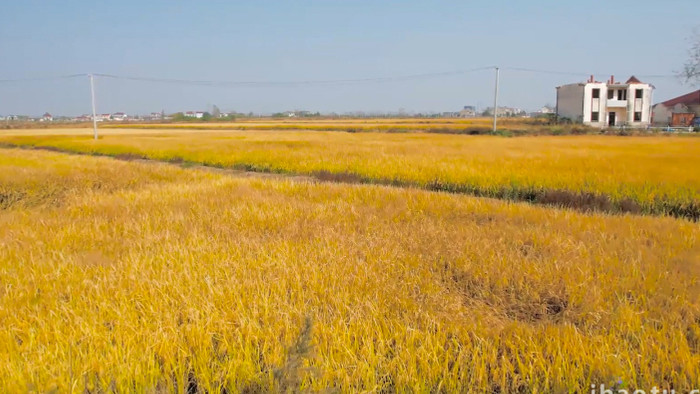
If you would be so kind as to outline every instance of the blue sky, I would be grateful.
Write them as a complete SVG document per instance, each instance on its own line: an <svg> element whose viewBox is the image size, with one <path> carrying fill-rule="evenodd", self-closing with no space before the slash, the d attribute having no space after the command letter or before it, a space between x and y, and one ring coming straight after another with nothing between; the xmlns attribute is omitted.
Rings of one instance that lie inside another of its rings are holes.
<svg viewBox="0 0 700 394"><path fill-rule="evenodd" d="M38 1L4 1L0 13L0 80L84 73L97 73L164 78L237 81L281 81L370 78L461 70L494 65L597 74L597 79L605 80L613 73L618 80L634 75L672 74L683 66L688 45L687 38L698 23L700 8L696 0L636 1L425 1L199 1L75 1L54 2ZM209 109L214 103L223 110L266 112L299 109L327 112L368 111L455 111L466 105L490 106L493 98L493 70L459 75L403 81L324 86L268 87L210 87L105 79L97 79L98 112L124 111L131 113ZM45 112L73 115L90 112L87 78L52 81L0 83L0 113L39 114ZM534 109L555 101L555 85L585 80L585 75L538 74L503 70L499 104ZM656 85L655 98L657 102L693 89L672 78L639 78Z"/></svg>

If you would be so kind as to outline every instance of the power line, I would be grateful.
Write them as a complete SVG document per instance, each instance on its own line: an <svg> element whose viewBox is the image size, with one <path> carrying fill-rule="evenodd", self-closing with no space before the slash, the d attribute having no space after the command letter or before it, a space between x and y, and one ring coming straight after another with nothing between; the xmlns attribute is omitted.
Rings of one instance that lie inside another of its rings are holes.
<svg viewBox="0 0 700 394"><path fill-rule="evenodd" d="M347 79L267 81L236 81L214 80L201 80L147 77L98 73L89 74L85 73L56 76L37 77L33 78L0 79L0 83L35 82L77 78L92 75L96 77L123 80L158 83L216 87L284 87L307 86L325 86L395 82L421 80L467 74L496 68L494 65L462 70L393 76ZM577 72L518 67L499 67L502 70L553 75L581 76L594 75L604 75L604 73ZM651 74L649 75L636 75L640 78L676 78L676 75Z"/></svg>
<svg viewBox="0 0 700 394"><path fill-rule="evenodd" d="M57 76L38 77L30 78L6 79L0 79L0 83L26 82L44 81L57 80L66 79L70 79L80 77L84 77L89 74L76 74Z"/></svg>
<svg viewBox="0 0 700 394"><path fill-rule="evenodd" d="M530 68L512 67L502 67L501 69L505 70L525 72L536 73L556 75L568 75L577 76L588 75L592 73L581 72L559 71L550 70L534 69Z"/></svg>
<svg viewBox="0 0 700 394"><path fill-rule="evenodd" d="M291 86L318 86L353 84L393 82L427 79L457 75L486 70L495 68L490 66L463 70L395 76L352 79L312 80L286 81L237 81L203 80L173 79L130 76L97 73L92 75L105 78L136 81L160 83L183 84L201 86L238 87L268 87Z"/></svg>
<svg viewBox="0 0 700 394"><path fill-rule="evenodd" d="M606 73L586 72L578 72L562 71L548 70L528 68L516 67L504 67L500 69L515 71L556 75L586 76L589 75L606 75ZM640 78L675 78L678 76L671 74L652 74L646 75L642 74L638 74L637 77Z"/></svg>
<svg viewBox="0 0 700 394"><path fill-rule="evenodd" d="M666 75L659 74L653 75L637 75L637 77L642 78L679 78L679 76L670 74Z"/></svg>

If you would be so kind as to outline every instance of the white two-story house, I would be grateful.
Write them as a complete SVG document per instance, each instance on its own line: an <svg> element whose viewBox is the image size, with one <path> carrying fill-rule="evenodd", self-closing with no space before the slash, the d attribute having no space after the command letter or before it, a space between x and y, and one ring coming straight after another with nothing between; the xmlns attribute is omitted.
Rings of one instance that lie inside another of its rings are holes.
<svg viewBox="0 0 700 394"><path fill-rule="evenodd" d="M623 83L616 81L613 76L606 82L597 82L592 76L587 82L564 85L557 87L557 104L556 113L559 118L567 118L573 121L596 127L620 126L645 127L651 123L651 107L653 86L642 82L633 76Z"/></svg>

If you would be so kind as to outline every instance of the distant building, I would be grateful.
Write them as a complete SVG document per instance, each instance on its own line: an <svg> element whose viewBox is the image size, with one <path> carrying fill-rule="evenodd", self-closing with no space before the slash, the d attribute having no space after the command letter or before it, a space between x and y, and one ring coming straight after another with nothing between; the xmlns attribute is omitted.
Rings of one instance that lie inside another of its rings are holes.
<svg viewBox="0 0 700 394"><path fill-rule="evenodd" d="M476 117L477 116L477 112L475 107L473 106L464 106L463 109L458 112L458 116L464 118L472 117Z"/></svg>
<svg viewBox="0 0 700 394"><path fill-rule="evenodd" d="M695 117L700 117L700 90L695 91L657 104L653 106L653 123L659 125L686 126L690 124Z"/></svg>
<svg viewBox="0 0 700 394"><path fill-rule="evenodd" d="M506 117L525 116L527 112L519 108L505 107L499 106L497 110L497 116L502 117ZM489 115L493 115L494 111L492 106L485 109L485 113Z"/></svg>
<svg viewBox="0 0 700 394"><path fill-rule="evenodd" d="M128 119L128 115L126 113L120 112L118 112L111 115L111 120L118 121L124 121Z"/></svg>
<svg viewBox="0 0 700 394"><path fill-rule="evenodd" d="M556 111L556 109L552 107L547 106L543 106L539 111L537 111L538 113L543 114L554 114Z"/></svg>
<svg viewBox="0 0 700 394"><path fill-rule="evenodd" d="M287 111L276 114L276 116L281 117L316 117L320 116L320 112L314 112L306 110L295 110L291 111Z"/></svg>
<svg viewBox="0 0 700 394"><path fill-rule="evenodd" d="M556 112L555 108L548 106L543 106L542 108L537 111L533 112L529 114L529 117L536 118L548 117L556 113Z"/></svg>
<svg viewBox="0 0 700 394"><path fill-rule="evenodd" d="M186 117L192 118L201 119L204 117L205 112L201 111L188 111L183 114Z"/></svg>
<svg viewBox="0 0 700 394"><path fill-rule="evenodd" d="M557 107L556 112L558 117L570 119L575 122L597 127L628 125L634 127L648 126L651 121L651 99L653 86L642 82L633 76L623 83L615 81L614 76L606 82L597 82L592 76L587 82L570 84L557 87Z"/></svg>
<svg viewBox="0 0 700 394"><path fill-rule="evenodd" d="M50 122L54 120L52 115L51 114L47 112L48 113L43 114L41 119L39 120L45 122Z"/></svg>

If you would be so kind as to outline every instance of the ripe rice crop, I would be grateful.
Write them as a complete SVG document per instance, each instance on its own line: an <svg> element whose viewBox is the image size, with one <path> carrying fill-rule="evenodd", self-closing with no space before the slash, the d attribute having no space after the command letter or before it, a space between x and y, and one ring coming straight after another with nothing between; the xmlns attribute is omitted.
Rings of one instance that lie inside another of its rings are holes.
<svg viewBox="0 0 700 394"><path fill-rule="evenodd" d="M700 230L696 223L666 217L612 216L555 209L460 195L372 185L322 184L278 178L244 178L161 164L13 149L0 149L0 190L8 194L18 191L17 201L0 209L0 392L137 391L253 392L295 390L462 392L587 392L591 383L629 388L672 387L679 392L700 386ZM157 137L106 139L93 143L73 138L50 140L65 149L110 149L111 153L148 152L164 160L169 152L189 152L191 159L209 160L201 141L165 136L156 145ZM220 161L236 151L233 136L205 137ZM282 143L266 137L255 149L271 149L274 160L281 160ZM393 156L406 145L373 145L374 157ZM316 153L347 161L337 140L324 152L310 141ZM601 153L622 149L595 140ZM43 185L57 192L41 198Z"/></svg>
<svg viewBox="0 0 700 394"><path fill-rule="evenodd" d="M224 121L215 119L205 122L193 120L179 123L167 121L159 123L146 123L137 121L100 123L100 128L104 130L124 129L139 130L172 130L295 130L404 133L413 132L457 134L539 135L582 134L600 134L600 129L575 124L563 125L549 124L546 119L512 118L504 118L499 120L497 132L493 132L492 125L493 120L489 118L370 118L366 119L320 118L242 118L235 121ZM58 123L37 125L34 121L21 123L0 124L0 129L7 129L6 133L22 134L33 133L50 134L60 127L64 131L85 131L93 126L88 123Z"/></svg>
<svg viewBox="0 0 700 394"><path fill-rule="evenodd" d="M428 134L347 133L280 131L230 132L216 133L109 134L97 141L81 136L11 136L0 138L6 144L57 148L66 151L117 156L123 155L169 161L180 161L254 171L312 175L328 179L353 180L359 182L415 186L422 188L604 211L662 214L698 219L700 212L700 139L691 137L633 137L587 136L502 138L487 136L455 136Z"/></svg>
<svg viewBox="0 0 700 394"><path fill-rule="evenodd" d="M268 120L250 119L239 120L235 122L191 122L171 124L167 123L155 124L151 123L137 124L108 124L104 127L121 129L126 128L149 129L162 130L166 129L235 130L303 130L326 131L365 132L423 132L469 134L488 134L492 132L492 118L446 119L403 119L399 118L373 119L302 119L293 118ZM552 130L543 120L527 119L502 119L498 132L533 133L549 134ZM581 126L556 126L558 130L571 130L575 129L581 132L592 132L598 130Z"/></svg>

